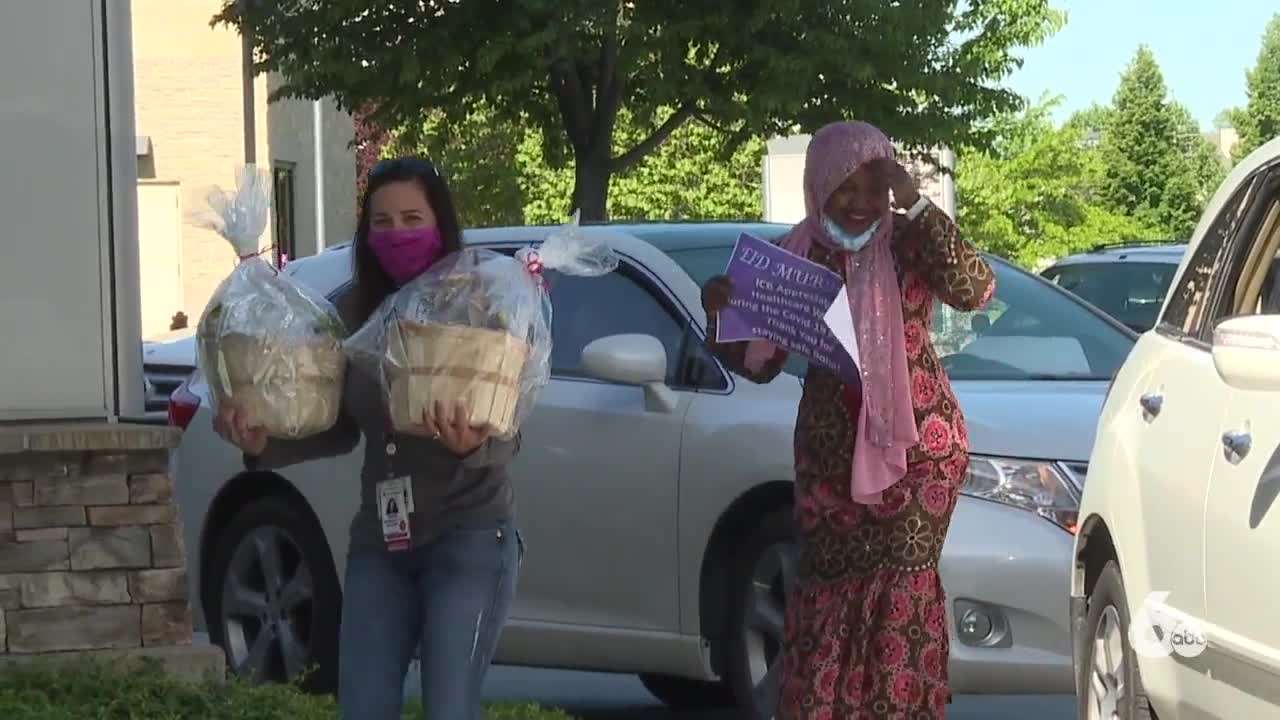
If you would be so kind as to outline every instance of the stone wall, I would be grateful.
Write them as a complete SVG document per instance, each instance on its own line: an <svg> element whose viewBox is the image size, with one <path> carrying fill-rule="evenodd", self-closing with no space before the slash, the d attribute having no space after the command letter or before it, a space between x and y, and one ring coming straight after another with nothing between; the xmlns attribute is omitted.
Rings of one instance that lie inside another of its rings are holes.
<svg viewBox="0 0 1280 720"><path fill-rule="evenodd" d="M168 472L168 450L177 438L168 428L145 426L71 426L28 430L0 429L0 657L143 650L188 647L192 642L192 615L188 601L184 551L172 480ZM209 647L192 654L218 664L222 657Z"/></svg>

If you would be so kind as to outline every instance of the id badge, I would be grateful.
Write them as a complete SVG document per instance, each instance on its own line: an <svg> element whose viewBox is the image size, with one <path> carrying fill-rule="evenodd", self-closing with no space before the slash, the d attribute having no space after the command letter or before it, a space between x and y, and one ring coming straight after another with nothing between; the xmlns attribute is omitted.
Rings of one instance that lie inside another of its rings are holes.
<svg viewBox="0 0 1280 720"><path fill-rule="evenodd" d="M409 477L400 477L377 483L377 494L384 541L389 551L401 551L409 549L411 535L410 516L414 509L411 483Z"/></svg>

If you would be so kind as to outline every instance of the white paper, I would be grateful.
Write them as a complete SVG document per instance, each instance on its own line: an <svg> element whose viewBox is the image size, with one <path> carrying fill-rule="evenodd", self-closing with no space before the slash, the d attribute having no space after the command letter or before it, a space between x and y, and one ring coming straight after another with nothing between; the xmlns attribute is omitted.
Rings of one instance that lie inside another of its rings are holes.
<svg viewBox="0 0 1280 720"><path fill-rule="evenodd" d="M840 292L824 315L823 320L831 331L853 360L855 365L860 368L861 363L854 325L847 292L847 287L841 287Z"/></svg>

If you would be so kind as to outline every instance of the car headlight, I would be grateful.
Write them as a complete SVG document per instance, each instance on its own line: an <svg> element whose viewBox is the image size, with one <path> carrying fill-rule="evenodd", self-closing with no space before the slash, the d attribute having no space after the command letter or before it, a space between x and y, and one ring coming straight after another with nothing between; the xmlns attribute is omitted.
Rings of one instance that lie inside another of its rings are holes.
<svg viewBox="0 0 1280 720"><path fill-rule="evenodd" d="M1076 533L1080 497L1071 480L1057 463L971 455L968 477L960 492L971 497L1000 503L1031 512L1052 522L1072 534Z"/></svg>

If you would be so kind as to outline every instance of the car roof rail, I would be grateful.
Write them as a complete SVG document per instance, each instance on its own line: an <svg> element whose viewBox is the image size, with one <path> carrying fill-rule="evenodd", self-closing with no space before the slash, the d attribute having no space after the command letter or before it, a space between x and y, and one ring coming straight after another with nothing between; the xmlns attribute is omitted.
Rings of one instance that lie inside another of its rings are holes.
<svg viewBox="0 0 1280 720"><path fill-rule="evenodd" d="M1088 252L1092 253L1103 252L1110 250L1141 247L1177 246L1185 243L1171 240L1132 240L1116 242L1102 243L1092 246Z"/></svg>

